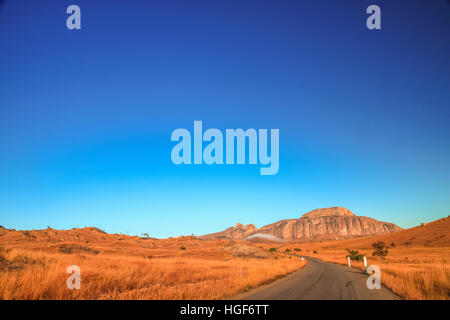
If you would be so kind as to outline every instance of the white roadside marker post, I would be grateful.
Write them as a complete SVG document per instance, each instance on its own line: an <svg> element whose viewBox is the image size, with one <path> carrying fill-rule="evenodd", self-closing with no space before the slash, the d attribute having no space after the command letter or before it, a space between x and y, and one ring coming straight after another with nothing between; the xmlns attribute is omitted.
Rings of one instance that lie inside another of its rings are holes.
<svg viewBox="0 0 450 320"><path fill-rule="evenodd" d="M367 272L367 260L365 255L364 258L363 257L364 260L364 264L366 274Z"/></svg>
<svg viewBox="0 0 450 320"><path fill-rule="evenodd" d="M350 257L347 257L348 261L348 266L351 267L351 262Z"/></svg>

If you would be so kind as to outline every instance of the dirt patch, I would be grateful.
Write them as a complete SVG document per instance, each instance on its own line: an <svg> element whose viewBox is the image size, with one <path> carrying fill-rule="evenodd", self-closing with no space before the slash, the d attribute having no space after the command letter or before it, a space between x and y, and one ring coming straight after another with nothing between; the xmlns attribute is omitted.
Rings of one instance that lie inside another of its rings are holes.
<svg viewBox="0 0 450 320"><path fill-rule="evenodd" d="M237 257L252 258L260 258L264 259L269 257L269 254L267 252L260 248L244 244L238 243L230 245L224 248L224 250L229 251L230 251L232 255Z"/></svg>
<svg viewBox="0 0 450 320"><path fill-rule="evenodd" d="M58 247L58 251L61 253L68 254L85 253L97 255L100 251L91 248L78 245L62 245Z"/></svg>

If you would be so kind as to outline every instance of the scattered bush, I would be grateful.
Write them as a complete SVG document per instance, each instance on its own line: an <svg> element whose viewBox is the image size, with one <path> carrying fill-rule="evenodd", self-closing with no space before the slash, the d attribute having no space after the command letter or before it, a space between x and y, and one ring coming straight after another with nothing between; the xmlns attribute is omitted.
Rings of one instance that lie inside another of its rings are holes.
<svg viewBox="0 0 450 320"><path fill-rule="evenodd" d="M292 251L290 249L286 249L285 252L288 253Z"/></svg>
<svg viewBox="0 0 450 320"><path fill-rule="evenodd" d="M315 254L318 252L315 250L312 252Z"/></svg>
<svg viewBox="0 0 450 320"><path fill-rule="evenodd" d="M384 260L388 253L388 249L385 244L384 242L380 241L373 243L372 246L375 250L372 254L374 256L378 256L382 259L380 260Z"/></svg>
<svg viewBox="0 0 450 320"><path fill-rule="evenodd" d="M294 248L295 251L300 251L298 252L303 251L299 248Z"/></svg>
<svg viewBox="0 0 450 320"><path fill-rule="evenodd" d="M272 247L272 248L269 249L270 253L271 251L272 253L277 251L277 249Z"/></svg>
<svg viewBox="0 0 450 320"><path fill-rule="evenodd" d="M185 246L181 246L180 249L181 250L186 250L186 247Z"/></svg>

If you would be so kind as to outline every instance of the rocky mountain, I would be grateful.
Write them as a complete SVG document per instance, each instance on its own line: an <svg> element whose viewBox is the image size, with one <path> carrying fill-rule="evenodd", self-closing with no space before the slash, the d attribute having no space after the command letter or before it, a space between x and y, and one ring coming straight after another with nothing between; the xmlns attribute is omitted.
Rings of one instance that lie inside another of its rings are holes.
<svg viewBox="0 0 450 320"><path fill-rule="evenodd" d="M238 240L245 239L249 236L257 232L258 228L254 225L253 224L249 224L245 226L241 223L237 223L234 227L227 228L226 230L220 232L208 234L203 236L201 236L201 238L209 240L214 239L221 239Z"/></svg>
<svg viewBox="0 0 450 320"><path fill-rule="evenodd" d="M348 209L340 207L318 209L314 210L303 215L298 219L289 219L283 220L264 226L259 229L252 225L243 226L242 224L238 224L234 227L229 228L224 231L203 236L206 239L212 239L223 238L235 240L241 239L245 239L250 236L258 234L269 235L285 240L310 240L351 238L385 234L403 230L394 224L380 221L367 217L357 216Z"/></svg>

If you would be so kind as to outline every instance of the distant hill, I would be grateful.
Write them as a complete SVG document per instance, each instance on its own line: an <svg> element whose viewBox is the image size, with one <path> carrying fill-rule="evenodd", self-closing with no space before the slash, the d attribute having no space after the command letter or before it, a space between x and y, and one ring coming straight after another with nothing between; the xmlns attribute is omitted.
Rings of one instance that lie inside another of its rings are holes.
<svg viewBox="0 0 450 320"><path fill-rule="evenodd" d="M50 228L37 230L22 230L8 229L0 226L0 240L2 244L28 243L32 244L39 243L65 243L69 242L78 243L109 243L112 241L122 241L126 240L130 241L140 237L119 234L109 234L100 229L95 227L75 228L67 230L58 230ZM149 240L153 238L145 238Z"/></svg>
<svg viewBox="0 0 450 320"><path fill-rule="evenodd" d="M409 247L410 246L415 247L419 246L440 247L450 246L450 216L427 223L422 223L421 225L390 234L379 235L357 239L351 239L343 241L328 242L327 246L330 248L335 247L346 247L371 248L371 244L377 241L384 241L388 246L393 247L392 244L395 246ZM329 245L332 243L336 245Z"/></svg>
<svg viewBox="0 0 450 320"><path fill-rule="evenodd" d="M245 225L238 223L233 227L227 228L226 230L219 232L209 234L199 237L206 240L218 239L239 240L245 239L249 236L257 232L258 228L252 224Z"/></svg>
<svg viewBox="0 0 450 320"><path fill-rule="evenodd" d="M214 240L246 240L258 242L287 242L304 240L308 241L323 240L347 240L328 243L338 243L351 245L354 241L357 245L370 247L374 241L383 241L388 244L407 246L450 246L450 216L443 218L408 229L402 229L393 224L365 217L358 217L345 208L328 208L314 210L297 219L282 220L259 229L252 224L246 225L238 224L223 231L198 237L192 236L187 236L165 239L158 239L147 237L132 236L121 234L109 234L95 227L77 228L66 230L57 230L49 228L40 230L20 230L8 229L0 226L0 245L19 245L28 243L30 247L37 246L41 243L52 243L56 245L79 243L103 245L107 246L112 243L122 243L123 245L131 243L144 243L148 246L155 247L157 243L177 243L177 241ZM305 235L314 235L311 237L302 237Z"/></svg>

